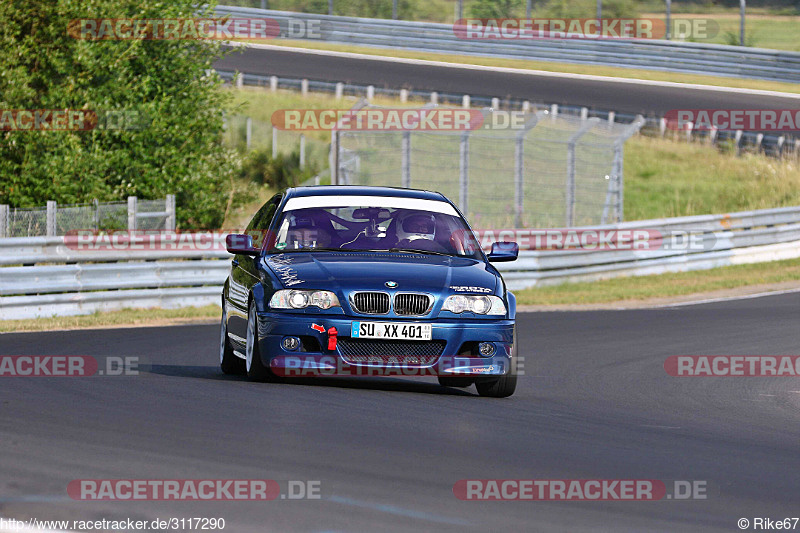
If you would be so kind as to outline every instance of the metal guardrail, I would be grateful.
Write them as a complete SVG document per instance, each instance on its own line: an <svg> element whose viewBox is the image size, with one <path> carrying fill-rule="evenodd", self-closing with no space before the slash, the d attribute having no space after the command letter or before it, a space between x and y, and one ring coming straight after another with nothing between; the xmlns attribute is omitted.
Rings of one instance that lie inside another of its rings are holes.
<svg viewBox="0 0 800 533"><path fill-rule="evenodd" d="M660 40L589 40L574 39L532 40L466 40L457 37L453 25L421 22L333 16L290 12L231 6L217 6L216 14L240 17L268 17L278 21L283 31L291 21L320 21L320 38L315 40L355 45L387 47L429 52L440 52L504 58L565 62L749 78L789 82L800 82L800 53L714 44L679 42Z"/></svg>
<svg viewBox="0 0 800 533"><path fill-rule="evenodd" d="M63 237L35 237L0 239L0 264L10 265L0 268L0 320L29 318L58 315L73 315L126 308L170 308L216 304L220 302L220 288L230 268L229 255L216 244L207 250L128 250L90 251L78 250ZM593 250L523 250L517 262L497 264L511 290L559 283L706 269L715 267L800 257L800 206L716 215L708 215L639 221L593 227L592 230L647 230L667 235L675 231L693 233L701 246L690 250L677 250L657 246L646 250L625 249Z"/></svg>

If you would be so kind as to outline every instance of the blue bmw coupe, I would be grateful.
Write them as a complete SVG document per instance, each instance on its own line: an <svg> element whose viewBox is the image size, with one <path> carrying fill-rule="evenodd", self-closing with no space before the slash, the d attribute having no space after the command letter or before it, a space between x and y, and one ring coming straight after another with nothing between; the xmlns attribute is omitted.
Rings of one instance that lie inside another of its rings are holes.
<svg viewBox="0 0 800 533"><path fill-rule="evenodd" d="M495 243L486 257L457 206L440 193L407 189L354 186L293 187L273 196L255 215L243 234L227 235L225 245L234 258L222 294L220 362L223 373L247 375L257 380L274 380L295 376L326 376L435 375L443 386L468 387L474 384L482 397L509 397L516 389L515 299L492 262L513 261L519 256L516 243Z"/></svg>

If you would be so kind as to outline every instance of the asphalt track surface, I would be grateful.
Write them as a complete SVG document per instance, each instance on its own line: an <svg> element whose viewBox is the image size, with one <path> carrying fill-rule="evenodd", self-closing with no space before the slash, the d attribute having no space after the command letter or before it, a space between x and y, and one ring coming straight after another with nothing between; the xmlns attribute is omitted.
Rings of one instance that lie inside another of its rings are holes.
<svg viewBox="0 0 800 533"><path fill-rule="evenodd" d="M66 378L0 377L0 517L58 519L225 517L228 531L571 531L658 532L739 531L735 522L742 517L797 517L800 513L800 382L795 378L679 378L667 376L662 366L666 357L678 354L798 354L800 293L658 310L528 313L518 316L519 336L526 371L513 398L480 399L473 391L439 387L431 378L338 379L308 384L264 384L222 375L216 366L218 326L202 325L0 335L0 355L139 356L150 365L139 376ZM457 480L472 479L646 479L707 481L706 500L633 502L469 502L456 499L451 489ZM81 502L68 499L65 488L71 479L275 479L284 490L287 480L320 480L321 500L254 502Z"/></svg>
<svg viewBox="0 0 800 533"><path fill-rule="evenodd" d="M404 88L491 97L525 99L537 102L584 106L600 110L613 110L619 113L638 113L660 116L670 110L681 109L797 109L799 100L777 96L726 92L710 89L692 89L585 79L570 79L502 72L478 71L462 68L409 64L380 60L330 56L304 52L248 48L241 52L235 52L216 61L215 67L222 70L237 70L244 73L357 84L368 84L395 89Z"/></svg>

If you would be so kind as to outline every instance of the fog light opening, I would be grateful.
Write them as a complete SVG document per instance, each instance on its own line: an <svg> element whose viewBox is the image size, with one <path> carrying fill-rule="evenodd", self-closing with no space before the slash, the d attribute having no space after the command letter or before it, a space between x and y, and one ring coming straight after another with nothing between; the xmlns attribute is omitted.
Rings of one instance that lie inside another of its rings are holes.
<svg viewBox="0 0 800 533"><path fill-rule="evenodd" d="M492 356L495 352L495 348L493 343L485 342L481 342L479 345L479 352L481 356L486 357Z"/></svg>
<svg viewBox="0 0 800 533"><path fill-rule="evenodd" d="M300 340L296 337L285 337L282 342L283 348L289 351L293 351L298 349L300 345Z"/></svg>

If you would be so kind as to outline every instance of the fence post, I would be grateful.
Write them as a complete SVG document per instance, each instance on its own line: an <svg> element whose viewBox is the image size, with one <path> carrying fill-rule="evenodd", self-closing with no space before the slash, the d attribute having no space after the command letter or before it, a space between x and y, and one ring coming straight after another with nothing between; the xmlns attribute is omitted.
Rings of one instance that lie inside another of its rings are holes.
<svg viewBox="0 0 800 533"><path fill-rule="evenodd" d="M57 232L57 201L47 201L46 214L46 236L56 236Z"/></svg>
<svg viewBox="0 0 800 533"><path fill-rule="evenodd" d="M135 231L137 228L137 220L138 204L138 200L136 196L130 196L127 198L128 218L128 231Z"/></svg>
<svg viewBox="0 0 800 533"><path fill-rule="evenodd" d="M166 219L165 225L165 229L171 231L175 231L176 227L176 199L174 194L166 194L165 210L167 214Z"/></svg>
<svg viewBox="0 0 800 533"><path fill-rule="evenodd" d="M575 194L575 178L576 170L575 166L576 162L575 157L575 153L577 142L581 136L599 122L598 118L594 117L585 121L581 127L574 133L570 136L567 146L567 168L566 191L566 210L565 223L566 227L570 227L574 226Z"/></svg>
<svg viewBox="0 0 800 533"><path fill-rule="evenodd" d="M300 138L299 166L301 170L305 168L306 150L306 142L305 135L301 133Z"/></svg>
<svg viewBox="0 0 800 533"><path fill-rule="evenodd" d="M247 150L250 150L251 146L252 130L252 121L251 117L247 117L246 122L246 146Z"/></svg>
<svg viewBox="0 0 800 533"><path fill-rule="evenodd" d="M99 231L100 222L99 207L99 202L97 198L93 199L94 213L94 228L96 232Z"/></svg>
<svg viewBox="0 0 800 533"><path fill-rule="evenodd" d="M411 180L410 176L411 158L411 132L407 130L402 133L401 164L401 187L410 188Z"/></svg>
<svg viewBox="0 0 800 533"><path fill-rule="evenodd" d="M515 208L514 219L515 228L520 228L521 226L524 198L523 186L524 180L524 136L518 135L516 139L515 148L515 163L514 186L514 204Z"/></svg>
<svg viewBox="0 0 800 533"><path fill-rule="evenodd" d="M273 126L272 129L272 157L273 159L277 157L278 153L278 130L277 128Z"/></svg>
<svg viewBox="0 0 800 533"><path fill-rule="evenodd" d="M339 146L339 129L334 129L331 133L330 161L331 177L331 185L338 185L339 175L339 157L340 153Z"/></svg>
<svg viewBox="0 0 800 533"><path fill-rule="evenodd" d="M0 238L4 238L8 237L10 232L9 229L9 206L5 204L0 204Z"/></svg>
<svg viewBox="0 0 800 533"><path fill-rule="evenodd" d="M469 175L469 133L465 133L461 135L460 146L459 184L459 207L465 216L468 214L468 197Z"/></svg>

